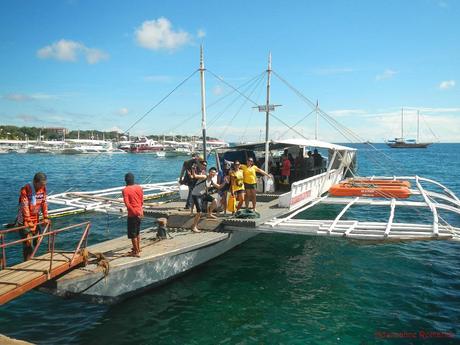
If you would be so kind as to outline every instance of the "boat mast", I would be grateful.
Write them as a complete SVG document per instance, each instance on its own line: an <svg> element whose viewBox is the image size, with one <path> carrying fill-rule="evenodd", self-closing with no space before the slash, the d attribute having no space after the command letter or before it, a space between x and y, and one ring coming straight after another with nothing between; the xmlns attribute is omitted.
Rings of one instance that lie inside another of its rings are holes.
<svg viewBox="0 0 460 345"><path fill-rule="evenodd" d="M419 120L420 116L419 112L420 113L418 109L417 112L417 137L416 142L419 143Z"/></svg>
<svg viewBox="0 0 460 345"><path fill-rule="evenodd" d="M270 103L270 89L271 67L271 52L269 52L268 62L267 77L267 85L266 106L266 123L265 144L265 170L268 174L269 172L269 125Z"/></svg>
<svg viewBox="0 0 460 345"><path fill-rule="evenodd" d="M403 108L402 106L401 113L401 139L405 138L404 137L403 132L404 128L403 115Z"/></svg>
<svg viewBox="0 0 460 345"><path fill-rule="evenodd" d="M202 125L203 147L203 158L205 161L207 157L206 148L206 102L205 85L205 81L204 70L205 72L204 64L203 45L201 45L200 48L200 66L199 71L200 69L201 91L201 99L202 121Z"/></svg>
<svg viewBox="0 0 460 345"><path fill-rule="evenodd" d="M317 99L315 111L316 112L316 116L315 133L315 140L318 140L318 130L319 114L318 110L319 106L319 103Z"/></svg>

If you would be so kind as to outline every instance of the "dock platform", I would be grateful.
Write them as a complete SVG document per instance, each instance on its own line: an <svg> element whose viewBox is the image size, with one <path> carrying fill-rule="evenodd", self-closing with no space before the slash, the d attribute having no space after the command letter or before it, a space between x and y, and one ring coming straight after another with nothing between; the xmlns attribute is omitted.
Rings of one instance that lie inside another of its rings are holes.
<svg viewBox="0 0 460 345"><path fill-rule="evenodd" d="M59 276L78 266L86 261L86 251L85 249L90 228L90 222L85 222L69 226L55 230L51 230L50 224L42 222L39 224L45 227L42 233L29 233L28 237L17 240L15 238L11 241L10 234L16 235L20 232L29 228L22 226L10 229L0 230L0 252L1 256L0 285L0 306L41 285L46 282ZM7 248L13 246L21 246L28 241L36 241L34 248L29 260L10 266L7 263ZM70 231L77 231L81 229L82 233L74 251L57 250L56 245L56 238L59 233ZM48 238L48 248L44 254L37 256L38 251L45 238Z"/></svg>
<svg viewBox="0 0 460 345"><path fill-rule="evenodd" d="M0 306L32 289L36 288L45 282L58 276L72 268L80 264L84 261L84 257L80 255L73 256L74 252L55 252L51 264L51 253L47 253L41 256L36 257L11 267L5 267L0 273Z"/></svg>

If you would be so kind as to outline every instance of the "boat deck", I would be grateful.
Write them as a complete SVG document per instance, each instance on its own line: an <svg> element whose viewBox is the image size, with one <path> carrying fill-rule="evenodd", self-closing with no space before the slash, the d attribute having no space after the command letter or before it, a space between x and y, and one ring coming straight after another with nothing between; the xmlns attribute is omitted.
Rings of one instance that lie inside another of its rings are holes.
<svg viewBox="0 0 460 345"><path fill-rule="evenodd" d="M152 227L141 231L141 257L134 257L126 255L132 248L131 240L124 236L107 241L88 247L90 258L89 262L87 266L75 269L64 276L58 279L60 283L72 280L76 278L95 273L104 272L104 270L112 270L126 266L135 265L141 261L154 260L186 252L218 242L228 238L228 233L211 232L193 233L189 231L174 233L171 239L158 241L156 238L156 232Z"/></svg>
<svg viewBox="0 0 460 345"><path fill-rule="evenodd" d="M204 230L217 231L221 230L225 231L226 226L250 228L254 228L273 218L287 213L289 209L278 206L278 200L279 194L257 194L257 211L260 215L260 218L252 219L243 219L232 217L228 212L226 216L222 213L216 214L219 219L208 219L204 218L198 223L198 228ZM155 207L150 209L145 209L145 215L151 217L159 218L164 217L168 218L168 226L171 228L182 228L189 229L192 227L194 214L191 214L190 210L184 209L185 201L172 201Z"/></svg>

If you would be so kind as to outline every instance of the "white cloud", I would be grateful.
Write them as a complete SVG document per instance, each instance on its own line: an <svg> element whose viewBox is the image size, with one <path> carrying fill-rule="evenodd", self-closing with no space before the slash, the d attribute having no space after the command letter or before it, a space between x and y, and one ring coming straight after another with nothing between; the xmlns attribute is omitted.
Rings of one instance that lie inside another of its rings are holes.
<svg viewBox="0 0 460 345"><path fill-rule="evenodd" d="M100 50L93 48L86 48L84 51L85 56L88 63L90 64L94 64L100 61L108 58L108 54Z"/></svg>
<svg viewBox="0 0 460 345"><path fill-rule="evenodd" d="M216 86L212 89L213 94L219 96L217 95L222 95L224 91L224 88L222 86L218 85Z"/></svg>
<svg viewBox="0 0 460 345"><path fill-rule="evenodd" d="M123 116L127 115L129 113L129 109L125 107L120 108L117 112L119 114L117 115Z"/></svg>
<svg viewBox="0 0 460 345"><path fill-rule="evenodd" d="M106 129L106 131L111 132L124 133L124 131L120 128L117 126L113 126L113 127Z"/></svg>
<svg viewBox="0 0 460 345"><path fill-rule="evenodd" d="M82 43L70 40L62 39L42 48L37 51L37 57L44 59L55 59L60 61L73 62L77 62L79 58L82 54L89 64L94 64L109 57L109 55L101 50L94 48L90 48L86 46Z"/></svg>
<svg viewBox="0 0 460 345"><path fill-rule="evenodd" d="M342 67L338 68L320 68L313 70L314 75L315 74L322 75L332 75L341 74L350 73L354 71L354 69L346 67Z"/></svg>
<svg viewBox="0 0 460 345"><path fill-rule="evenodd" d="M445 90L452 88L456 85L456 84L455 80L448 80L446 81L442 81L439 86L440 89Z"/></svg>
<svg viewBox="0 0 460 345"><path fill-rule="evenodd" d="M173 79L172 78L171 76L163 75L150 75L144 77L144 80L150 82L169 82Z"/></svg>
<svg viewBox="0 0 460 345"><path fill-rule="evenodd" d="M400 72L390 69L386 69L383 73L379 74L375 77L377 81L390 79L394 77L395 75L399 73Z"/></svg>
<svg viewBox="0 0 460 345"><path fill-rule="evenodd" d="M20 115L16 115L16 118L24 122L28 123L35 122L39 121L39 118L33 115L25 114L18 114Z"/></svg>
<svg viewBox="0 0 460 345"><path fill-rule="evenodd" d="M330 115L337 117L345 116L362 115L366 114L368 113L364 110L360 109L340 109L338 110L334 110L326 112Z"/></svg>
<svg viewBox="0 0 460 345"><path fill-rule="evenodd" d="M58 96L41 93L31 94L15 93L12 93L4 95L3 94L2 98L7 100L19 102L30 101L40 100L57 99L57 97Z"/></svg>
<svg viewBox="0 0 460 345"><path fill-rule="evenodd" d="M192 42L192 35L185 31L181 30L174 30L170 21L167 18L161 17L160 18L148 21L144 21L140 27L136 29L135 34L136 41L141 47L152 50L163 50L172 51Z"/></svg>
<svg viewBox="0 0 460 345"><path fill-rule="evenodd" d="M197 37L200 38L204 38L206 36L206 32L202 29L199 29L197 32Z"/></svg>

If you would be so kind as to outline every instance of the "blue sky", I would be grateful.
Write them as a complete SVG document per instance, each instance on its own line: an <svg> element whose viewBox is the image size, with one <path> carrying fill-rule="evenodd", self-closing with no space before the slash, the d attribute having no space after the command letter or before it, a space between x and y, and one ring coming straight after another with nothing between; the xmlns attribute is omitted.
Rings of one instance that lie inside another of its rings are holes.
<svg viewBox="0 0 460 345"><path fill-rule="evenodd" d="M173 88L199 67L199 44L204 43L206 68L232 85L247 85L241 89L257 103L265 103L264 79L256 79L266 68L268 52L273 54L273 70L314 102L318 99L321 108L363 138L378 141L398 135L400 107L405 107L407 136L415 136L415 110L420 110L422 115L421 136L433 141L429 127L443 141L460 141L460 46L460 2L451 0L373 1L81 1L15 1L3 0L0 5L0 124L47 126L63 126L73 129L125 130ZM206 77L208 105L224 97L208 109L209 134L233 141L259 139L264 125L263 116L241 97L237 98L229 86L207 73ZM200 134L200 79L196 74L165 102L131 130L133 134L167 133ZM275 76L272 77L272 102L281 105L274 114L292 126L312 110ZM324 121L320 121L320 139L345 142L344 138ZM311 115L295 128L306 137L313 137L315 118ZM297 136L273 118L272 138Z"/></svg>

